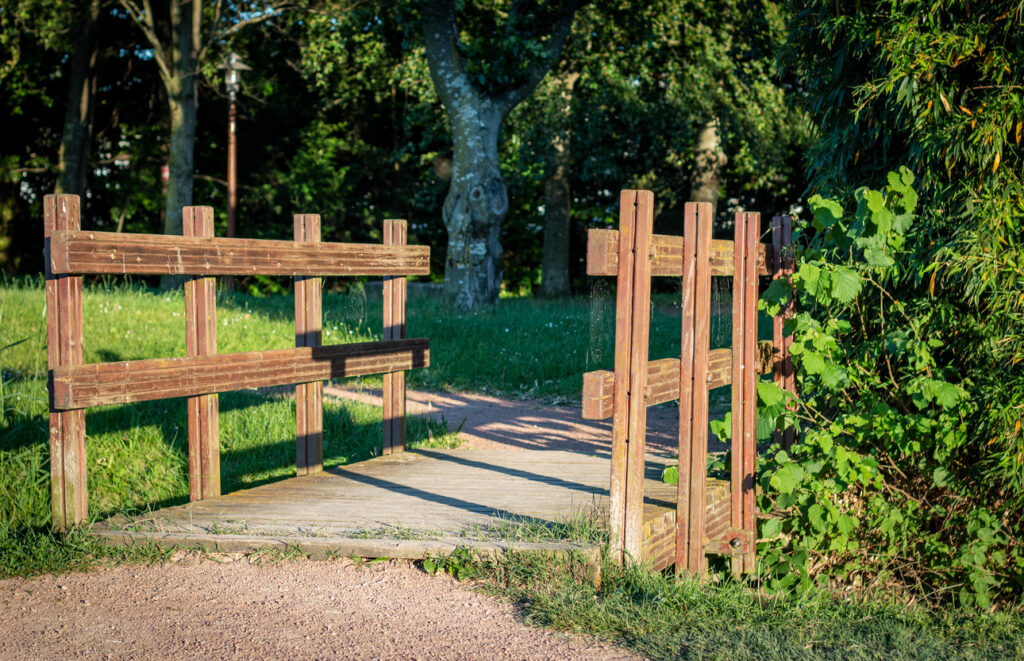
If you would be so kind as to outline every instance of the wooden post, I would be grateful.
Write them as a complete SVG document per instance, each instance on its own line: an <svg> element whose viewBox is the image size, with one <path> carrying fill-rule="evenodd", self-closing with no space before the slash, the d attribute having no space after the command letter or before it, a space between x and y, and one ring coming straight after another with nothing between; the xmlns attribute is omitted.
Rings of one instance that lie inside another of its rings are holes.
<svg viewBox="0 0 1024 661"><path fill-rule="evenodd" d="M219 411L218 394L197 395L188 399L190 499L195 501L220 495L219 438ZM216 338L216 283L213 277L192 276L185 280L186 334L186 349L189 356L215 355L217 351ZM183 236L213 238L213 207L183 207Z"/></svg>
<svg viewBox="0 0 1024 661"><path fill-rule="evenodd" d="M383 434L382 455L405 451L406 429L405 415L406 411L405 371L384 373L383 382ZM406 312L407 282L405 276L386 276L383 283L384 312L383 323L383 337L384 341L404 339L406 335ZM407 225L405 220L384 220L384 245L407 245Z"/></svg>
<svg viewBox="0 0 1024 661"><path fill-rule="evenodd" d="M647 408L646 393L649 353L651 274L654 197L652 191L640 190L635 192L634 269L632 294L631 339L629 350L629 392L625 508L624 550L636 563L640 562L643 542L643 485L645 473L645 443Z"/></svg>
<svg viewBox="0 0 1024 661"><path fill-rule="evenodd" d="M743 299L745 324L743 330L743 390L744 410L743 415L742 492L742 529L751 532L751 539L756 539L754 476L757 450L756 417L757 400L756 385L759 378L757 359L758 314L757 305L759 289L758 284L757 264L760 230L760 213L747 212L746 217L746 232L743 244L744 264L744 294ZM745 574L756 571L756 557L752 547L749 552L743 555L742 570Z"/></svg>
<svg viewBox="0 0 1024 661"><path fill-rule="evenodd" d="M775 383L784 390L795 394L795 374L789 350L793 337L784 335L784 321L793 316L794 302L792 298L773 319L773 344L775 348L775 359L773 370ZM773 256L772 271L772 279L785 278L792 290L792 268L791 216L775 216L772 221ZM774 432L774 441L780 444L783 449L790 449L795 439L795 430L790 428L782 432Z"/></svg>
<svg viewBox="0 0 1024 661"><path fill-rule="evenodd" d="M704 543L706 500L706 473L708 386L710 291L712 209L709 203L686 203L684 216L682 318L680 373L679 475L677 486L676 539L676 571L699 575L704 569Z"/></svg>
<svg viewBox="0 0 1024 661"><path fill-rule="evenodd" d="M296 474L305 475L321 471L323 463L323 382L316 381L296 384ZM294 283L294 298L297 347L320 347L322 340L322 280L318 277L296 276ZM294 218L294 241L299 242L319 243L321 238L321 225L320 216L316 214L296 214Z"/></svg>
<svg viewBox="0 0 1024 661"><path fill-rule="evenodd" d="M78 195L47 195L44 199L44 237L49 382L50 403L49 408L52 528L56 531L64 531L86 520L88 507L84 409L72 410L58 410L54 408L53 391L53 371L55 367L83 364L82 276L52 274L50 250L50 238L55 230L80 230L80 201Z"/></svg>
<svg viewBox="0 0 1024 661"><path fill-rule="evenodd" d="M747 213L738 211L735 215L733 254L734 270L732 292L732 345L731 412L731 451L730 526L735 530L742 528L743 503L742 496L742 481L745 445L743 441L744 421L744 329L747 322L745 317L747 308L745 304L745 252ZM738 576L742 571L742 559L734 556L730 559L733 574Z"/></svg>
<svg viewBox="0 0 1024 661"><path fill-rule="evenodd" d="M642 488L646 415L644 396L648 356L650 300L650 240L653 218L653 194L648 191L625 190L620 193L620 213L617 282L615 364L610 487L609 521L611 537L610 548L614 560L621 563L627 554L639 563L641 548Z"/></svg>

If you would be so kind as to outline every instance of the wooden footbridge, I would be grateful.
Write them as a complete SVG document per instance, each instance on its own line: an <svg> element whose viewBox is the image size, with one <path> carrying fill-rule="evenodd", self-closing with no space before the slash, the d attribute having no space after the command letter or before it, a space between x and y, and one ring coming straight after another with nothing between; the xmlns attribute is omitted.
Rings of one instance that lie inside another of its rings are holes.
<svg viewBox="0 0 1024 661"><path fill-rule="evenodd" d="M686 205L685 238L652 234L653 195L644 191L624 191L619 231L591 230L588 248L588 273L618 277L615 371L584 375L584 418L614 418L608 453L595 456L561 451L476 450L405 450L405 370L429 366L429 340L405 338L406 276L429 273L429 248L406 245L405 221L385 220L383 245L322 243L318 215L296 215L294 242L214 238L211 207L185 207L183 237L81 232L78 196L47 196L45 202L46 274L53 527L62 531L87 521L85 408L182 396L188 400L190 503L135 517L115 517L94 525L92 531L114 543L149 541L238 551L277 546L296 547L314 556L345 555L418 558L472 545L487 553L509 549L575 549L595 554L596 547L559 541L511 542L509 528L543 529L579 516L608 516L616 556L700 572L706 553L727 553L737 558L736 569L753 570L754 385L757 375L774 367L778 381L787 384L780 320L775 343L756 344L757 275L786 275L779 248L787 239L788 219L777 219L774 249L758 244L758 215L738 214L736 242L711 241L710 206ZM83 365L81 296L83 274L185 275L187 357ZM296 477L224 495L220 491L217 393L234 389L296 384ZM214 277L254 273L295 277L296 348L218 355ZM328 378L384 373L382 457L323 471L322 382ZM321 276L384 276L384 341L321 346ZM648 361L651 275L683 277L683 357ZM733 383L733 482L706 481L708 388ZM644 444L646 406L680 398L680 487L665 485L659 480L665 462L647 455ZM734 297L734 350L707 351L711 275L733 275L738 295Z"/></svg>

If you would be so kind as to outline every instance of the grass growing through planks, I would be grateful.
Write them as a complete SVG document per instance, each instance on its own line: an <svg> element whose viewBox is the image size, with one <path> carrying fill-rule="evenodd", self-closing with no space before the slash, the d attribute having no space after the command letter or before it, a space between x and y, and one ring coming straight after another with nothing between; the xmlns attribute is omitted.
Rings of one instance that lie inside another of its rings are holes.
<svg viewBox="0 0 1024 661"><path fill-rule="evenodd" d="M568 632L594 635L616 642L650 659L808 659L1024 659L1024 615L1017 613L986 614L953 610L929 610L921 606L890 603L876 597L856 601L822 593L802 598L768 598L736 583L713 584L687 580L678 581L667 575L604 564L600 586L596 588L583 558L562 558L532 554L518 554L482 564L488 590L517 602L529 623Z"/></svg>

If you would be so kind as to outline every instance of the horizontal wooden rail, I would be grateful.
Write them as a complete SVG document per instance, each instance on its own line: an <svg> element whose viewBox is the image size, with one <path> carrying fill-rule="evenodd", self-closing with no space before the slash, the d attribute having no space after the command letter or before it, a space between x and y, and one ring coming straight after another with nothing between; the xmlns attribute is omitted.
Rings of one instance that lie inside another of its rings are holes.
<svg viewBox="0 0 1024 661"><path fill-rule="evenodd" d="M52 232L49 249L50 269L53 274L116 274L213 276L254 274L288 276L397 276L429 274L429 246L331 243L227 238L210 238L65 230Z"/></svg>
<svg viewBox="0 0 1024 661"><path fill-rule="evenodd" d="M590 229L588 235L587 274L594 276L617 276L619 255L618 242L618 230ZM672 276L681 277L683 273L683 236L652 235L651 240L652 261L650 273L654 276ZM734 274L733 251L734 241L724 240L711 240L711 276L730 276ZM759 275L769 275L768 266L772 258L772 247L765 244L759 244L757 266Z"/></svg>
<svg viewBox="0 0 1024 661"><path fill-rule="evenodd" d="M56 366L53 371L53 404L55 409L65 410L86 408L95 406L199 395L253 388L320 381L329 379L406 370L429 366L429 340L425 338L347 344L317 347L300 347L276 350L63 366Z"/></svg>
<svg viewBox="0 0 1024 661"><path fill-rule="evenodd" d="M582 418L590 420L600 420L609 418L613 415L614 372L606 370L586 372L583 377ZM668 358L648 362L648 377L645 392L646 404L650 406L676 400L680 397L679 384L680 362L678 358ZM708 390L731 384L732 352L730 348L711 350L708 365ZM774 347L771 341L761 341L758 346L758 373L763 374L772 372Z"/></svg>

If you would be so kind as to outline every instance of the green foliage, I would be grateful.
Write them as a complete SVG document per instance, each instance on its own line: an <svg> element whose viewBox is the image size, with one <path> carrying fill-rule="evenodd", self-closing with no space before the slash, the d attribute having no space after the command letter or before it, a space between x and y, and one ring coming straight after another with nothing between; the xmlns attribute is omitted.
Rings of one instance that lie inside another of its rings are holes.
<svg viewBox="0 0 1024 661"><path fill-rule="evenodd" d="M470 548L458 547L448 555L437 557L429 556L423 559L423 567L426 572L433 575L439 572L448 573L459 581L463 581L476 578L480 575L480 563Z"/></svg>
<svg viewBox="0 0 1024 661"><path fill-rule="evenodd" d="M769 598L734 581L713 582L677 579L669 573L653 573L641 567L622 568L605 562L595 583L592 570L582 558L555 558L529 554L513 554L486 565L484 576L489 588L517 604L528 622L573 634L591 634L624 646L643 657L653 659L802 659L970 659L1019 658L1024 651L1024 621L1019 613L986 614L956 608L928 609L920 604L909 605L888 599L855 599L819 591Z"/></svg>
<svg viewBox="0 0 1024 661"><path fill-rule="evenodd" d="M880 191L862 188L855 191L856 211L848 216L838 202L815 196L809 200L813 218L807 228L793 230L798 246L794 281L799 311L789 324L800 399L790 408L779 406L784 394L773 383L758 384L762 408L760 414L773 418L774 427L795 426L802 430L797 444L787 452L774 447L759 471L761 511L777 514L760 522L762 576L768 589L805 591L815 585L895 587L928 597L953 597L961 604L985 607L1018 599L1024 582L1024 552L1021 523L1010 504L1022 496L1006 484L995 486L983 479L986 460L996 452L971 426L980 413L970 379L954 366L949 338L956 333L960 321L922 289L927 237L917 228L914 178L906 168L888 176L888 186ZM774 314L792 295L783 287L767 290L760 307Z"/></svg>

